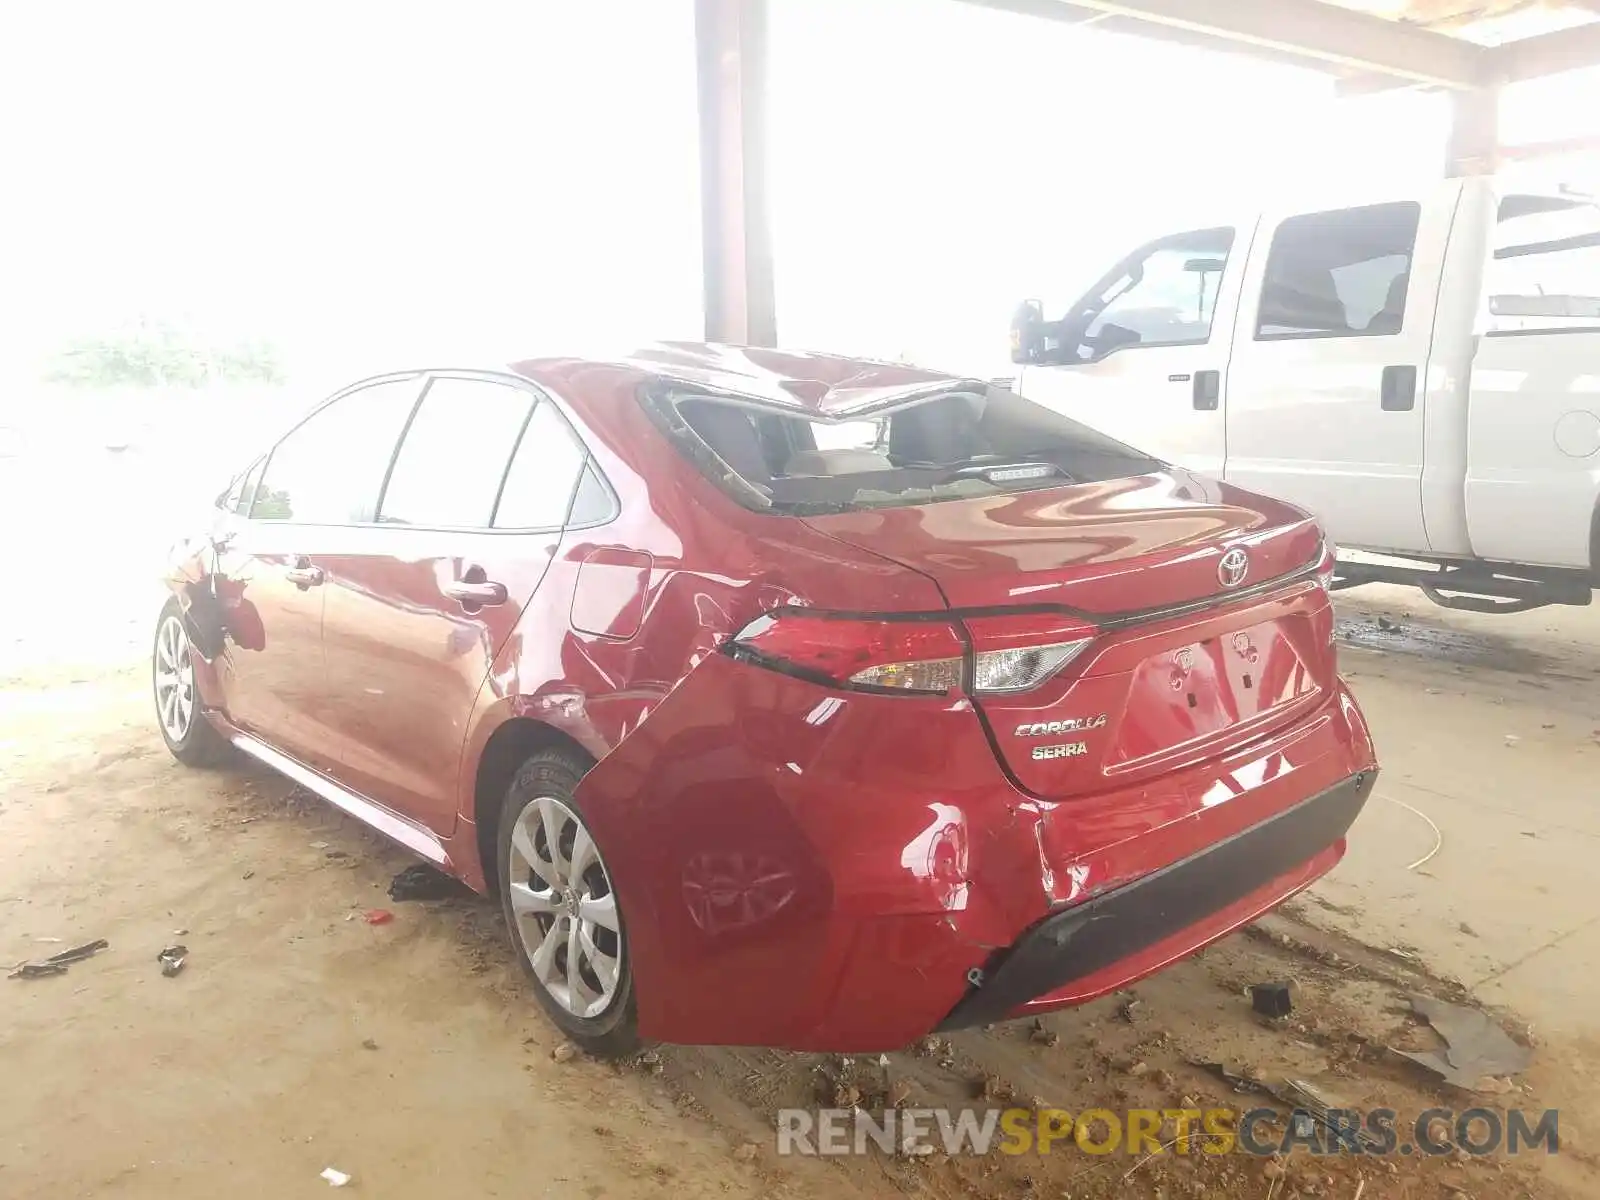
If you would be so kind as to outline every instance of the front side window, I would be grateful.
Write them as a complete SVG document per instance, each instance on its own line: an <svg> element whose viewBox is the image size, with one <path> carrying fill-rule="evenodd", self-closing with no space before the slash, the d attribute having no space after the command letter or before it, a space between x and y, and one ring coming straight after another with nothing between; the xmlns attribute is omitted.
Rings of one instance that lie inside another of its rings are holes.
<svg viewBox="0 0 1600 1200"><path fill-rule="evenodd" d="M565 524L575 488L587 454L571 433L553 403L543 399L530 418L510 466L493 519L496 529L555 529Z"/></svg>
<svg viewBox="0 0 1600 1200"><path fill-rule="evenodd" d="M267 461L263 459L257 461L244 475L231 511L243 516L249 516L260 486L262 473Z"/></svg>
<svg viewBox="0 0 1600 1200"><path fill-rule="evenodd" d="M1094 300L1080 340L1090 357L1130 346L1202 344L1209 340L1220 286L1234 237L1232 229L1212 229L1179 234L1154 244L1125 266L1120 275L1100 289Z"/></svg>
<svg viewBox="0 0 1600 1200"><path fill-rule="evenodd" d="M1293 216L1280 223L1270 247L1258 314L1256 340L1391 335L1401 332L1421 206L1412 201Z"/></svg>
<svg viewBox="0 0 1600 1200"><path fill-rule="evenodd" d="M441 377L432 380L405 433L382 496L380 523L450 528L489 528L509 457L529 416L534 397L524 389L484 379Z"/></svg>
<svg viewBox="0 0 1600 1200"><path fill-rule="evenodd" d="M416 378L379 382L356 390L326 404L288 434L272 451L248 511L251 519L316 524L348 524L372 521L379 491L398 436L416 396Z"/></svg>
<svg viewBox="0 0 1600 1200"><path fill-rule="evenodd" d="M1486 284L1489 318L1487 332L1492 335L1578 330L1600 331L1600 208L1590 203L1550 203L1522 213L1508 196L1498 228L1495 253L1488 270Z"/></svg>

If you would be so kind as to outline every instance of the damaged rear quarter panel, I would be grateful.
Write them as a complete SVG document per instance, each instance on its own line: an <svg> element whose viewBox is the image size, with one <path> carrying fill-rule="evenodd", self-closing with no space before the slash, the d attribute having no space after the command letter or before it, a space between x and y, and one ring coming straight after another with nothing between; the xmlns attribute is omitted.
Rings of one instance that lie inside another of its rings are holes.
<svg viewBox="0 0 1600 1200"><path fill-rule="evenodd" d="M580 785L578 796L613 875L629 930L642 1032L669 1041L867 1048L898 1045L933 1027L965 988L965 973L1045 910L1029 806L998 777L980 725L966 700L846 694L716 654L706 658ZM883 999L842 1011L833 1001L846 984L851 996Z"/></svg>

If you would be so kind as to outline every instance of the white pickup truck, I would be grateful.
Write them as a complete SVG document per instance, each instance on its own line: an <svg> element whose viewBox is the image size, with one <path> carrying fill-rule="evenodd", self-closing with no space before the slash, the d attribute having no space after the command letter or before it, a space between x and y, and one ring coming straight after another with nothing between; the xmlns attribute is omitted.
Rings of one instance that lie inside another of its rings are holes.
<svg viewBox="0 0 1600 1200"><path fill-rule="evenodd" d="M1600 562L1600 207L1574 196L1513 194L1486 177L1443 182L1425 194L1352 207L1259 213L1161 237L1129 252L1058 319L1028 300L1012 321L1012 354L1020 393L1168 461L1292 501L1318 515L1342 552L1336 587L1383 580L1418 585L1440 605L1508 612L1552 603L1589 604Z"/></svg>

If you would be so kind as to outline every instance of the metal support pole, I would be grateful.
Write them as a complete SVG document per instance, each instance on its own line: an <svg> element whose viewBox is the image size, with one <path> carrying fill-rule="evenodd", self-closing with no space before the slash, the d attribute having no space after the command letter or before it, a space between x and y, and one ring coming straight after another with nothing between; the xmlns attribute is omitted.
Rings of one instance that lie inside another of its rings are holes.
<svg viewBox="0 0 1600 1200"><path fill-rule="evenodd" d="M708 341L765 346L776 344L776 319L766 161L767 0L695 0L700 134L701 188L705 328Z"/></svg>
<svg viewBox="0 0 1600 1200"><path fill-rule="evenodd" d="M1499 90L1495 86L1451 93L1452 121L1446 157L1446 177L1455 177L1494 174L1500 164L1499 137Z"/></svg>

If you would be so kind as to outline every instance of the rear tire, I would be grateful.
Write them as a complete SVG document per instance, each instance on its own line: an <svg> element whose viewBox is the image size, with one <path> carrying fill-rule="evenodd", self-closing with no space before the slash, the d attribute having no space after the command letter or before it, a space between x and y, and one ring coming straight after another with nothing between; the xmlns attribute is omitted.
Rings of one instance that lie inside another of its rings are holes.
<svg viewBox="0 0 1600 1200"><path fill-rule="evenodd" d="M585 824L574 795L587 765L569 751L551 747L534 753L519 769L504 798L497 838L497 859L500 896L513 949L548 1017L577 1047L594 1056L608 1059L630 1056L640 1048L626 932L606 865Z"/></svg>
<svg viewBox="0 0 1600 1200"><path fill-rule="evenodd" d="M228 759L231 747L201 713L200 698L195 683L191 644L179 602L173 597L164 607L159 618L152 653L152 683L158 727L169 752L183 765L196 768L218 766Z"/></svg>

